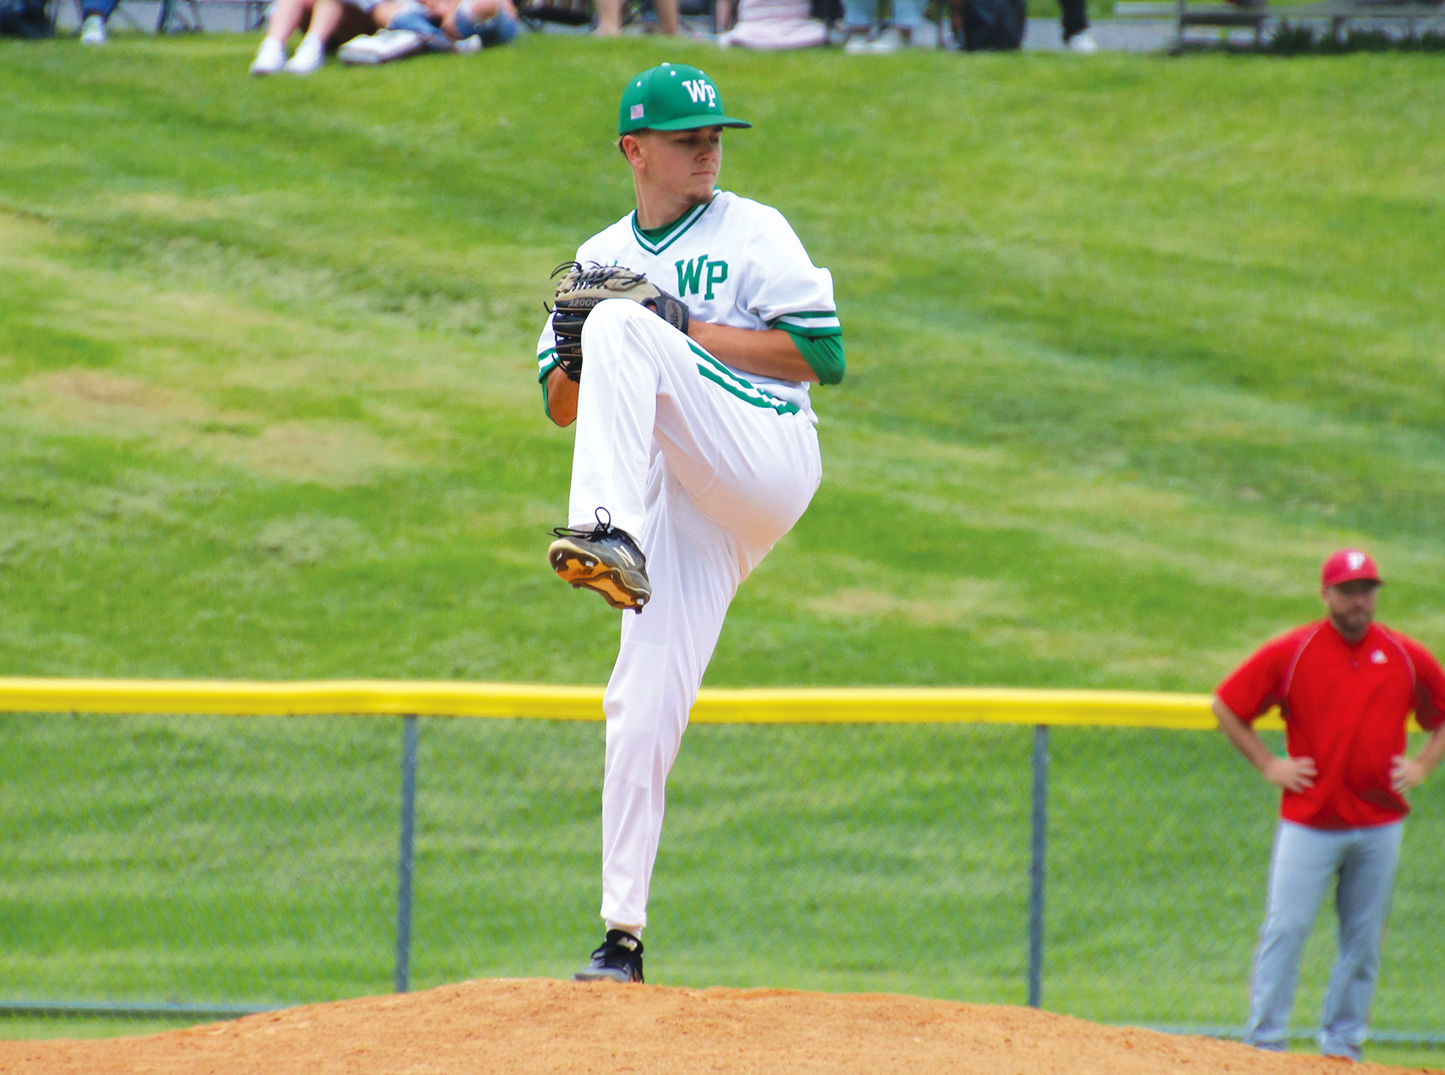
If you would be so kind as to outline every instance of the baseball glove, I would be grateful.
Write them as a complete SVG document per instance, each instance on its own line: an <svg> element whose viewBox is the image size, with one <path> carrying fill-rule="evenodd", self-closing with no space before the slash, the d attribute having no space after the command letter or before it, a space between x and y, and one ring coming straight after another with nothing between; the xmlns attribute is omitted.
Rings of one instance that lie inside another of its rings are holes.
<svg viewBox="0 0 1445 1075"><path fill-rule="evenodd" d="M582 364L581 334L587 318L598 303L607 299L624 298L640 303L686 335L689 323L688 308L683 302L651 284L643 274L619 266L585 265L572 261L558 266L551 275L557 281L552 321L556 342L557 364L572 381L579 381Z"/></svg>

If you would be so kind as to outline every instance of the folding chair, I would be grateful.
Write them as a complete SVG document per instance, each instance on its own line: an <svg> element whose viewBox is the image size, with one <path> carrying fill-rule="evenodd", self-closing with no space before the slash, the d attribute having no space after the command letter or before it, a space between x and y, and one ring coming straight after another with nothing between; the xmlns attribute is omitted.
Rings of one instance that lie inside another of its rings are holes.
<svg viewBox="0 0 1445 1075"><path fill-rule="evenodd" d="M249 32L263 27L266 22L269 0L161 0L162 6L157 32L163 33L204 31L201 15L201 5L242 8L244 31Z"/></svg>

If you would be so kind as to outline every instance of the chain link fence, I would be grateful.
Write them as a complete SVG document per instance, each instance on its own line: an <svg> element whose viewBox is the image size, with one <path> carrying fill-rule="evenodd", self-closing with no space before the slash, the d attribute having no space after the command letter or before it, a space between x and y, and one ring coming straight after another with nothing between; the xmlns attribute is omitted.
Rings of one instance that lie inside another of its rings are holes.
<svg viewBox="0 0 1445 1075"><path fill-rule="evenodd" d="M223 1014L492 976L568 976L598 941L602 727L598 722L382 717L163 717L1 714L0 727L0 1011ZM649 982L907 993L985 1003L1026 1003L1092 1019L1224 1033L1242 1024L1275 820L1274 794L1218 735L1193 731L982 724L720 725L693 726L669 784L668 818L650 903ZM1438 980L1438 879L1445 868L1445 780L1415 793L1374 1016L1375 1039L1445 1042L1445 1020L1432 1000ZM1316 1021L1334 945L1328 908L1308 951L1295 1018L1302 1034ZM415 734L415 795L406 824L402 790L408 726Z"/></svg>

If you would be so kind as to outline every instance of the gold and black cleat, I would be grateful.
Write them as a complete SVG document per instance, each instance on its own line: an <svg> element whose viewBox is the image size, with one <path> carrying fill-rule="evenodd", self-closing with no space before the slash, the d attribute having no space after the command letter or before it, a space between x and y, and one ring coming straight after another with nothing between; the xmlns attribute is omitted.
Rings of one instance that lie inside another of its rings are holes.
<svg viewBox="0 0 1445 1075"><path fill-rule="evenodd" d="M553 532L556 537L548 549L548 561L557 575L575 588L588 588L596 591L614 608L640 613L652 595L646 571L646 559L631 536L622 530L612 526L606 509L598 508L597 525L591 530L556 528Z"/></svg>

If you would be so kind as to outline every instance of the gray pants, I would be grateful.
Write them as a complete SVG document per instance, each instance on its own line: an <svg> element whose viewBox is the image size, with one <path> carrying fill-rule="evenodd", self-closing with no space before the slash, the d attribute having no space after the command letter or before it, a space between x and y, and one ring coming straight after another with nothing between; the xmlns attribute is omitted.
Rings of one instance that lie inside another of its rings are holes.
<svg viewBox="0 0 1445 1075"><path fill-rule="evenodd" d="M1246 1042L1262 1049L1284 1050L1301 957L1321 903L1335 881L1339 927L1338 956L1330 977L1323 1008L1319 1043L1322 1053L1360 1059L1377 979L1383 937L1401 843L1402 821L1378 827L1343 830L1317 830L1282 820L1273 850L1266 916L1254 964Z"/></svg>

